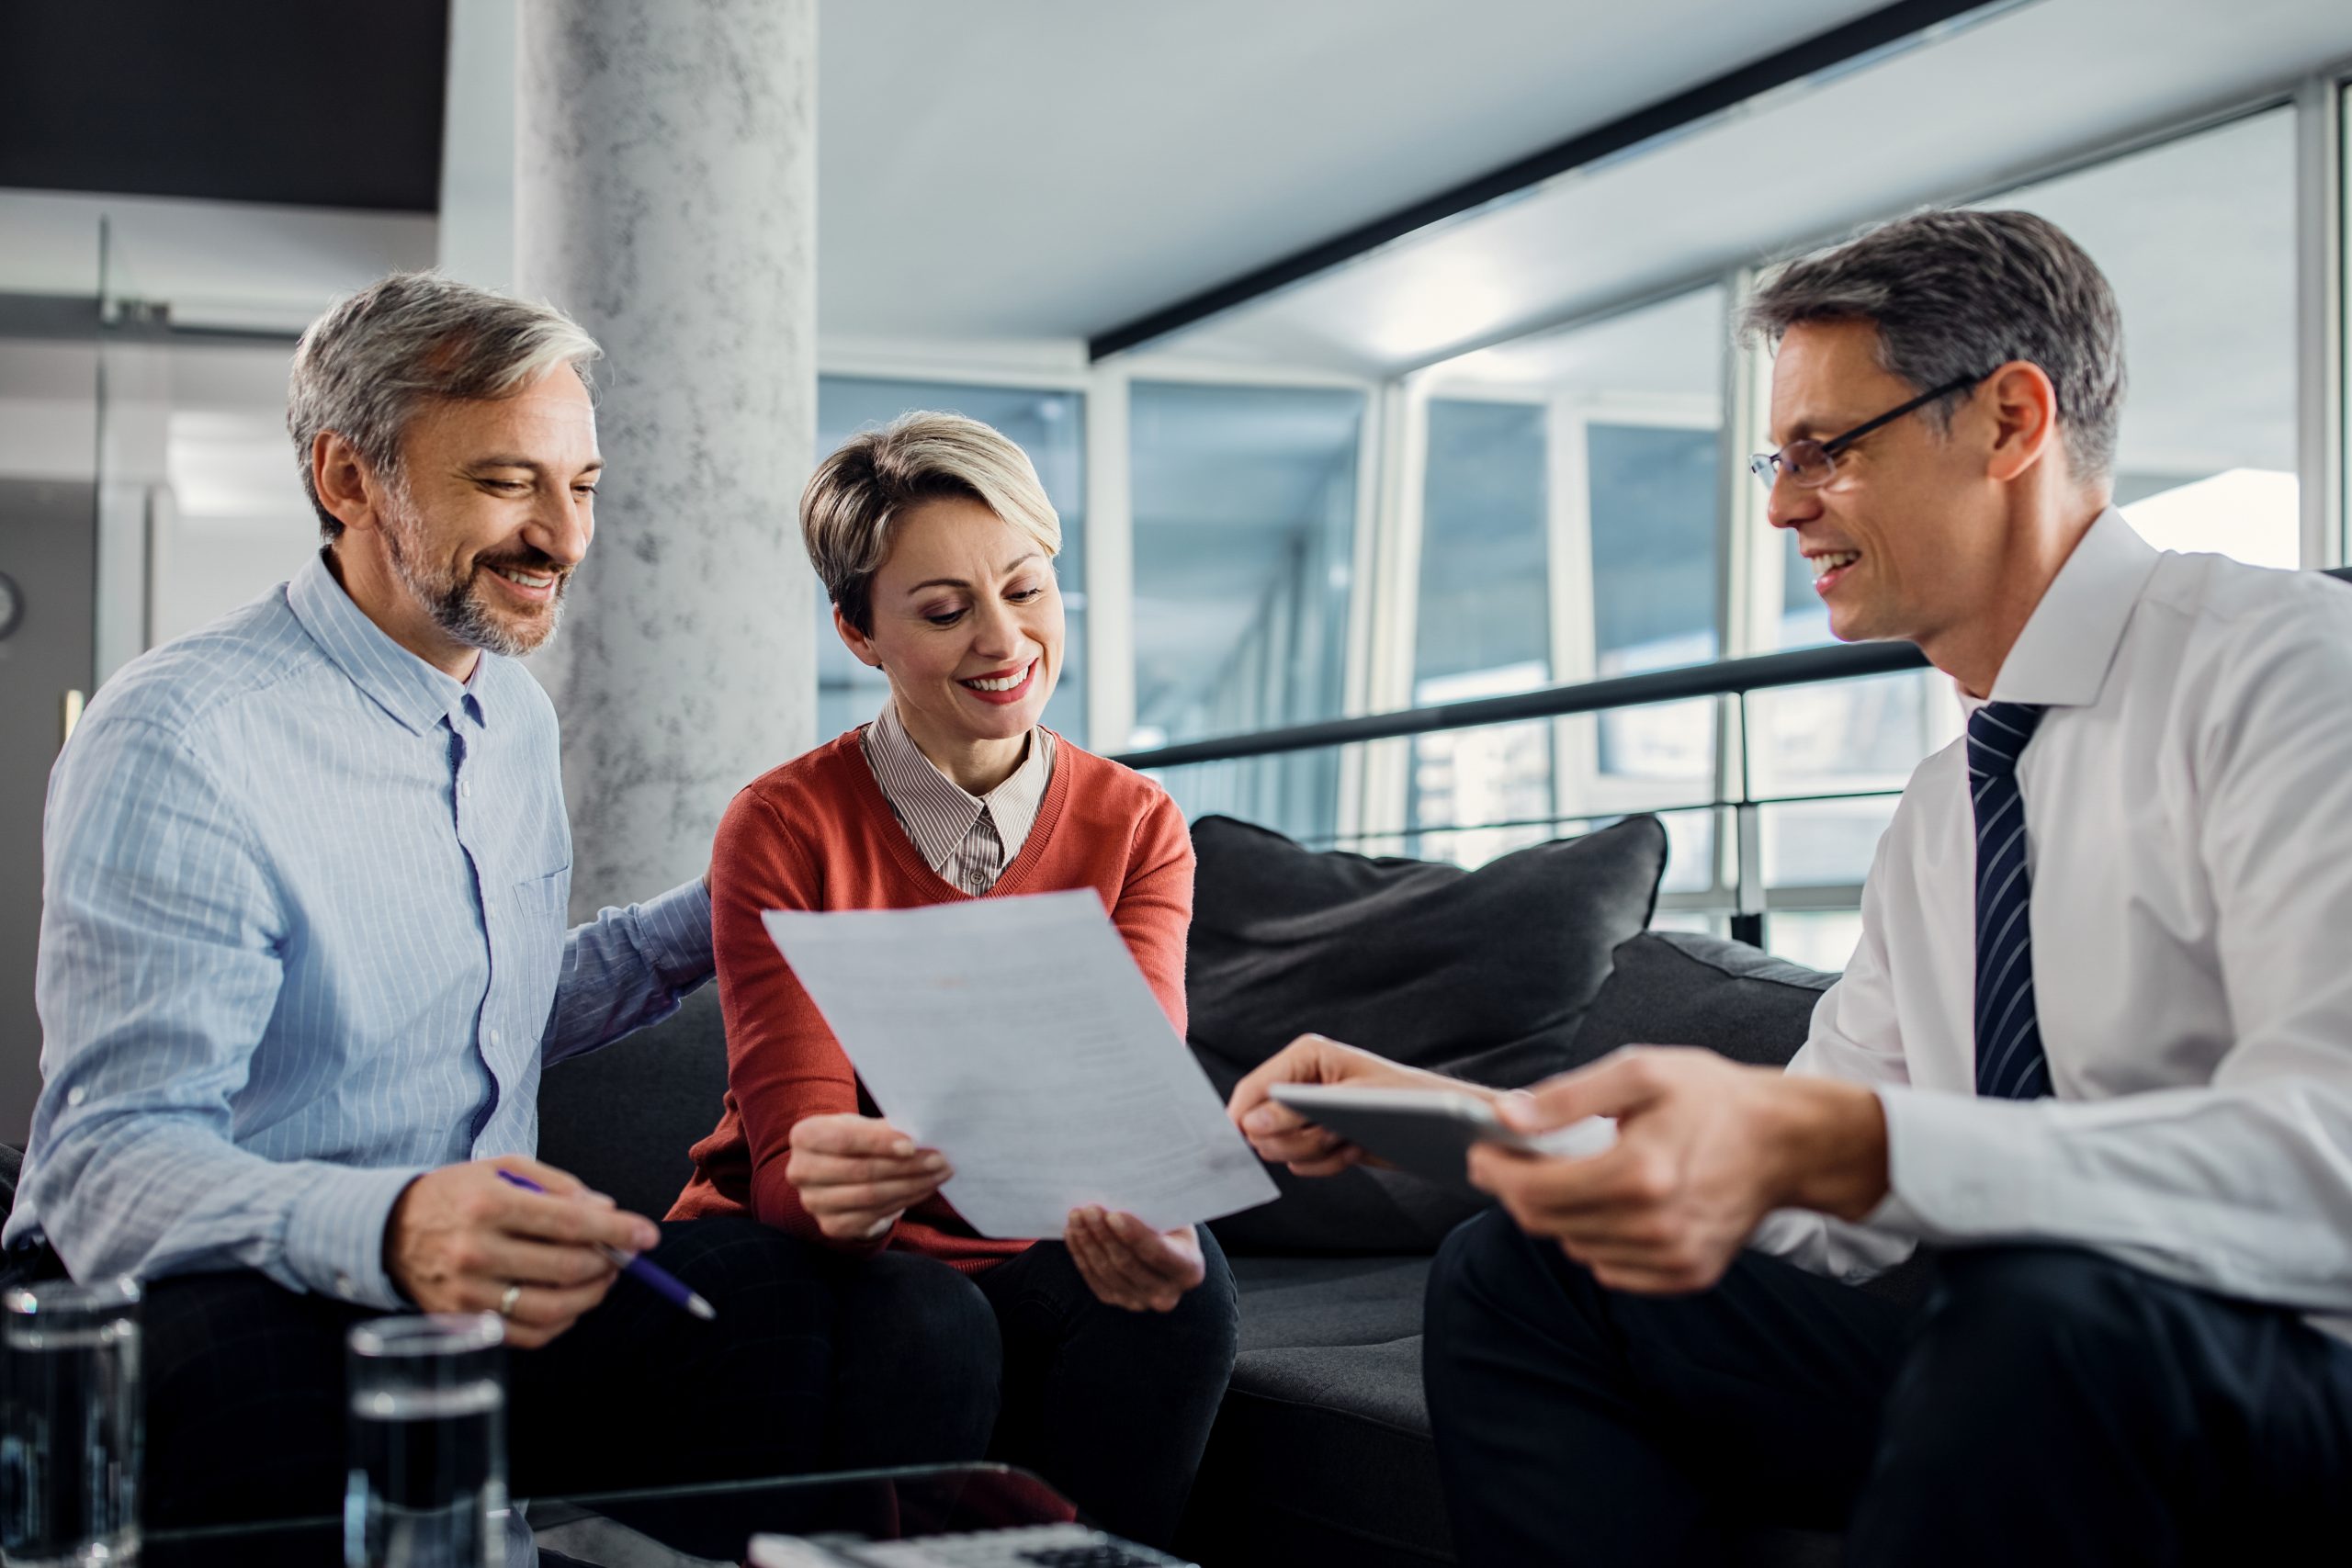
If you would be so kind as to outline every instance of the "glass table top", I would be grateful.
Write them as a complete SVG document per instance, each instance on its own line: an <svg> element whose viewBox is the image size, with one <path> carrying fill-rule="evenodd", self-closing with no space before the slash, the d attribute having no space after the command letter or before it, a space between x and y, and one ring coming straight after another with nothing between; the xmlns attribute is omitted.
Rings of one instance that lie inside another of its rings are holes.
<svg viewBox="0 0 2352 1568"><path fill-rule="evenodd" d="M526 1509L536 1549L511 1551L506 1568L707 1568L742 1563L753 1533L805 1535L849 1531L878 1541L943 1532L1069 1521L1076 1511L1046 1483L1024 1472L1001 1465L958 1465L719 1483L531 1500ZM330 1568L342 1561L340 1520L311 1518L249 1526L147 1532L141 1562L147 1568Z"/></svg>

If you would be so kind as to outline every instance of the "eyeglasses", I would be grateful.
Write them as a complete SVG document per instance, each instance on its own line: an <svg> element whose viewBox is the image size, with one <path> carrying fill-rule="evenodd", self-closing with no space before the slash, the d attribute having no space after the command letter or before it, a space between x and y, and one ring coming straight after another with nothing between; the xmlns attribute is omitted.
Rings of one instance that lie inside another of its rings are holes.
<svg viewBox="0 0 2352 1568"><path fill-rule="evenodd" d="M1802 439L1791 442L1777 452L1756 454L1748 459L1748 468L1769 489L1783 472L1800 488L1820 488L1835 475L1837 456L1867 434L1952 392L1973 388L1990 375L1990 371L1958 378L1826 441Z"/></svg>

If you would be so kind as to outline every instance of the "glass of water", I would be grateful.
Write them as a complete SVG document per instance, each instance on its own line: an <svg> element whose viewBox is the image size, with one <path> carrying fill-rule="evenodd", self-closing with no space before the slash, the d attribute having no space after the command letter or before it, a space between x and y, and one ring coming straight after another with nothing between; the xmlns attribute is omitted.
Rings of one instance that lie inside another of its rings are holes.
<svg viewBox="0 0 2352 1568"><path fill-rule="evenodd" d="M140 1540L137 1507L141 1457L139 1284L127 1277L81 1285L61 1280L12 1289L0 1297L0 1562L11 1568L123 1568L138 1562Z"/></svg>
<svg viewBox="0 0 2352 1568"><path fill-rule="evenodd" d="M503 1324L493 1314L389 1317L356 1325L347 1335L349 1467L344 1521L345 1568L499 1568L505 1562L508 1519L503 1427L505 1398Z"/></svg>

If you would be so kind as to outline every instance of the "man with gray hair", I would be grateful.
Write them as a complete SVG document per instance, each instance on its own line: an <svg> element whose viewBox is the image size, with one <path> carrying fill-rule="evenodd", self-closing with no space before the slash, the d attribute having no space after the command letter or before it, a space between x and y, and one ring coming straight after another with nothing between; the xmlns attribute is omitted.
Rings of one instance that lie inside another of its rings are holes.
<svg viewBox="0 0 2352 1568"><path fill-rule="evenodd" d="M1476 1149L1470 1175L1502 1203L1449 1237L1429 1281L1425 1379L1457 1543L1465 1564L1722 1562L1725 1525L1758 1520L1848 1530L1844 1561L1856 1564L2116 1563L2283 1560L2352 1526L2352 986L2341 950L2352 903L2352 593L2321 578L2154 550L2109 504L2123 373L2120 319L2104 277L2060 230L2023 212L1926 212L1786 268L1759 290L1747 324L1775 344L1769 521L1795 536L1839 638L1908 638L1960 686L1968 733L1914 773L1865 884L1860 943L1785 1075L1690 1049L1634 1047L1499 1102L1523 1131L1614 1117L1615 1145L1582 1160ZM1428 1082L1348 1047L1309 1038L1240 1086L1233 1112L1264 1154L1311 1172L1340 1168L1358 1152L1264 1099L1268 1081ZM1925 1244L1934 1247L1925 1301L1857 1289Z"/></svg>
<svg viewBox="0 0 2352 1568"><path fill-rule="evenodd" d="M17 1277L138 1275L145 1280L151 1522L333 1512L342 1485L342 1333L378 1312L497 1312L514 1346L509 1428L521 1492L791 1472L821 1464L978 1457L994 1413L994 1331L983 1310L944 1324L888 1319L926 1309L839 1270L822 1252L744 1219L655 1225L534 1159L540 1069L666 1017L713 972L708 892L696 881L566 932L571 860L552 705L515 660L554 635L567 583L590 546L600 459L588 368L597 345L564 314L428 275L395 275L341 303L307 332L293 360L288 423L326 543L297 576L236 613L135 660L105 685L54 768L46 811L44 910L37 976L44 1079L6 1241ZM865 1375L831 1335L838 1315L953 1425L868 1434L836 1421L836 1389ZM649 1253L717 1308L704 1323L616 1273L616 1254Z"/></svg>

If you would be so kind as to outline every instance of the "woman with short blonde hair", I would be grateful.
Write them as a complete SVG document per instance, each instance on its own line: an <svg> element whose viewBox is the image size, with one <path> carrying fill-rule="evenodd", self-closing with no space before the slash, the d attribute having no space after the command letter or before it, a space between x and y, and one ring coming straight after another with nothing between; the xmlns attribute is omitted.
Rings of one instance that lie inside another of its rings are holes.
<svg viewBox="0 0 2352 1568"><path fill-rule="evenodd" d="M1060 554L1060 521L1026 454L992 426L953 413L916 412L846 442L820 465L804 490L799 513L806 549L832 604L861 630L871 632L871 581L888 554L889 525L908 506L957 495L976 500L1050 558Z"/></svg>
<svg viewBox="0 0 2352 1568"><path fill-rule="evenodd" d="M714 936L729 1053L729 1089L720 1125L693 1150L696 1168L673 1215L744 1214L881 1267L911 1270L910 1289L959 1271L996 1314L1003 1359L995 1452L1037 1469L1110 1529L1164 1545L1172 1536L1234 1359L1238 1319L1231 1277L1212 1238L1192 1227L1159 1234L1129 1215L1074 1210L1060 1238L1033 1242L980 1237L939 1193L954 1172L885 1121L761 923L763 910L889 908L1087 887L1098 893L1179 1033L1184 1027L1183 962L1194 865L1182 817L1159 785L1057 735L1038 722L1062 666L1065 616L1054 570L1060 524L1025 454L993 428L954 414L919 412L855 437L821 462L803 494L799 516L808 554L831 600L835 630L853 655L888 676L891 697L876 720L767 773L738 794L720 826L713 853Z"/></svg>

